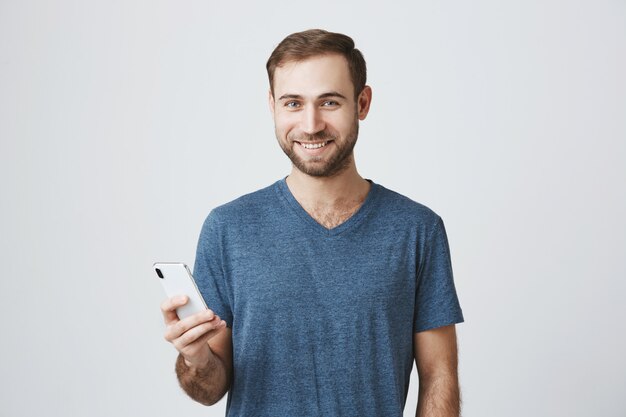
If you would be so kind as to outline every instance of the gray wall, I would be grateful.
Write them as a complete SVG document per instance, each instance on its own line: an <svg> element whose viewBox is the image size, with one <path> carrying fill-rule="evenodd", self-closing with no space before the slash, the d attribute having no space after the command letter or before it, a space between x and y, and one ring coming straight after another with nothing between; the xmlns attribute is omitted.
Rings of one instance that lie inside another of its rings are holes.
<svg viewBox="0 0 626 417"><path fill-rule="evenodd" d="M165 296L151 269L152 261L193 261L200 225L212 207L264 186L287 174L290 166L274 140L272 121L266 104L267 86L264 64L274 46L289 33L317 26L352 35L369 63L369 83L375 91L371 113L362 126L355 157L361 174L431 207L444 218L449 235L456 281L467 322L459 326L460 371L465 417L590 416L626 416L625 266L626 242L626 3L622 1L488 1L408 2L384 7L381 2L337 2L91 1L4 1L0 1L0 178L2 194L0 254L4 271L0 284L2 319L0 416L170 416L221 416L226 400L209 409L189 401L178 388L173 372L174 349L164 341L159 305ZM405 415L414 416L418 383L414 374Z"/></svg>

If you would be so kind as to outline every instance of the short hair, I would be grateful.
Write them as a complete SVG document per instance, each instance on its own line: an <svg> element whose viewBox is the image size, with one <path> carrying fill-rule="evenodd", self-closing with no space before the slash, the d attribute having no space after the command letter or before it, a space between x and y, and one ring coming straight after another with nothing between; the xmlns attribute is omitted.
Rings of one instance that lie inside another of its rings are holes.
<svg viewBox="0 0 626 417"><path fill-rule="evenodd" d="M287 62L301 61L315 56L334 53L344 56L347 61L356 99L366 85L366 63L362 54L355 46L353 39L346 35L318 29L313 29L291 34L281 41L272 53L267 62L266 67L269 79L271 94L274 95L274 75L276 68Z"/></svg>

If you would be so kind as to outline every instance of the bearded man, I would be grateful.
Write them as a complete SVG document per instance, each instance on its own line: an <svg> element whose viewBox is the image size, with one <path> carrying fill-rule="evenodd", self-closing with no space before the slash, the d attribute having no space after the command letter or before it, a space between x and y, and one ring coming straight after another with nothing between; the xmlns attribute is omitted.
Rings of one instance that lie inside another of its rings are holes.
<svg viewBox="0 0 626 417"><path fill-rule="evenodd" d="M353 152L359 132L359 121L367 118L373 91L366 83L365 60L349 36L313 29L289 35L274 50L267 63L270 108L279 145L292 162L291 173L270 186L213 209L202 226L193 274L209 309L180 321L174 310L188 302L185 296L167 299L161 306L167 328L165 336L180 353L175 367L181 385L192 399L211 406L228 393L226 416L369 416L402 417L414 361L417 366L419 381L417 416L459 416L460 403L455 325L464 319L455 289L447 237L442 219L429 208L359 175Z"/></svg>

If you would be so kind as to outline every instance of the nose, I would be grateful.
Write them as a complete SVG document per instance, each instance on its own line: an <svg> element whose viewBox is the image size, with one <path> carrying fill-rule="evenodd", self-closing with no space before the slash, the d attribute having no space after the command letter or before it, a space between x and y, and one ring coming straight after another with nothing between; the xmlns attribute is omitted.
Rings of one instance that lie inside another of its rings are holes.
<svg viewBox="0 0 626 417"><path fill-rule="evenodd" d="M301 129L305 133L311 135L323 131L325 127L325 123L319 109L313 106L304 109L302 113Z"/></svg>

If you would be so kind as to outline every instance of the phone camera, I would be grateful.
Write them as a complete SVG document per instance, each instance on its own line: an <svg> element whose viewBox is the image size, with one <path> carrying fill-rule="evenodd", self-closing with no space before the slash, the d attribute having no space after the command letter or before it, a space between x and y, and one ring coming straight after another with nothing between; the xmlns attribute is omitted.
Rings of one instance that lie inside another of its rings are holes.
<svg viewBox="0 0 626 417"><path fill-rule="evenodd" d="M160 269L159 268L155 268L155 270L157 274L160 278L164 278L164 277Z"/></svg>

